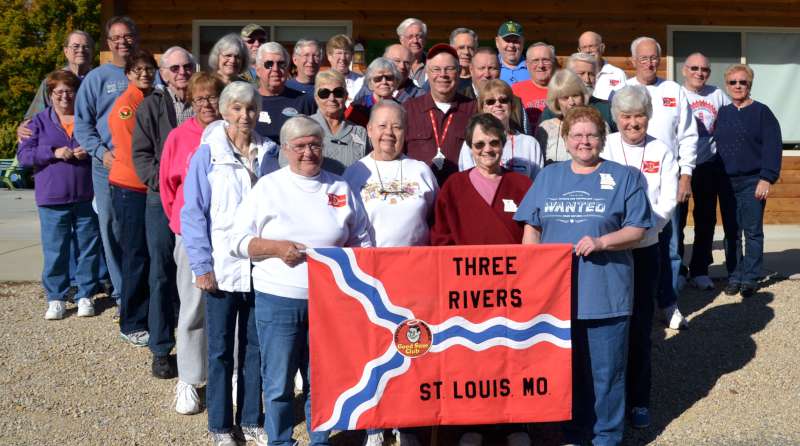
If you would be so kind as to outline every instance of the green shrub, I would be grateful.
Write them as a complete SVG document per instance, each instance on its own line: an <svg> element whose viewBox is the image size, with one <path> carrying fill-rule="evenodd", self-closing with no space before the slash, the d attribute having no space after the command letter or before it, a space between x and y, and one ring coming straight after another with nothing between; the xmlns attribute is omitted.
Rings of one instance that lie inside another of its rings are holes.
<svg viewBox="0 0 800 446"><path fill-rule="evenodd" d="M63 40L70 31L77 29L83 29L97 40L100 36L100 0L2 0L3 6L0 10L0 157L5 158L12 157L16 149L15 128L21 120L41 81L48 73L66 63L62 48ZM98 53L96 46L95 51L96 58Z"/></svg>

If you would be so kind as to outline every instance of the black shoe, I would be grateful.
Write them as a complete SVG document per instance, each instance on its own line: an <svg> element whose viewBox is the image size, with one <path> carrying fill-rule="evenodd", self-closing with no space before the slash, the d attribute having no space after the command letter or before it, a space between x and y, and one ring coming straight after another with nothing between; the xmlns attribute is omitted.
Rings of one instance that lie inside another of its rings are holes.
<svg viewBox="0 0 800 446"><path fill-rule="evenodd" d="M741 286L740 291L741 296L745 298L753 296L753 295L756 291L756 287L752 285L746 285L746 284Z"/></svg>
<svg viewBox="0 0 800 446"><path fill-rule="evenodd" d="M153 357L151 369L153 376L160 379L169 379L173 378L177 376L177 372L176 368L172 363L169 356L160 356L154 355Z"/></svg>
<svg viewBox="0 0 800 446"><path fill-rule="evenodd" d="M739 283L731 283L729 282L725 287L723 291L727 295L735 295L739 293L741 286Z"/></svg>

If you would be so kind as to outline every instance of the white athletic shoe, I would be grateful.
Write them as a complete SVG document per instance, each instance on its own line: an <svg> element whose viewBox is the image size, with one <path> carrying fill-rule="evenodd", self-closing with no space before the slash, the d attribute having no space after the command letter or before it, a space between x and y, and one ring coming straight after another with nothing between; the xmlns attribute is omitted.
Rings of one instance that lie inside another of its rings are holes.
<svg viewBox="0 0 800 446"><path fill-rule="evenodd" d="M44 316L45 320L59 320L64 318L65 312L65 305L64 301L55 300L49 302L48 307Z"/></svg>
<svg viewBox="0 0 800 446"><path fill-rule="evenodd" d="M90 317L95 315L95 309L92 301L89 297L85 297L78 300L77 305L78 308L77 313L77 317Z"/></svg>
<svg viewBox="0 0 800 446"><path fill-rule="evenodd" d="M364 446L383 446L384 438L383 431L372 433L367 435L364 442Z"/></svg>
<svg viewBox="0 0 800 446"><path fill-rule="evenodd" d="M255 442L256 446L268 446L268 438L263 427L255 426L249 426L247 427L242 427L241 429L244 439L248 442Z"/></svg>
<svg viewBox="0 0 800 446"><path fill-rule="evenodd" d="M201 405L196 388L192 385L179 380L178 381L175 388L175 409L177 413L185 415L192 415L200 412L202 408Z"/></svg>
<svg viewBox="0 0 800 446"><path fill-rule="evenodd" d="M235 438L232 433L211 433L212 440L213 446L239 446L239 442Z"/></svg>
<svg viewBox="0 0 800 446"><path fill-rule="evenodd" d="M677 305L673 305L668 307L663 310L664 320L669 328L675 330L679 330L688 328L688 322L678 309Z"/></svg>
<svg viewBox="0 0 800 446"><path fill-rule="evenodd" d="M689 282L696 288L702 290L710 290L714 289L714 284L712 280L706 274L701 276L697 276L692 278Z"/></svg>
<svg viewBox="0 0 800 446"><path fill-rule="evenodd" d="M459 441L459 446L482 446L482 438L481 434L474 432L467 432L462 435Z"/></svg>

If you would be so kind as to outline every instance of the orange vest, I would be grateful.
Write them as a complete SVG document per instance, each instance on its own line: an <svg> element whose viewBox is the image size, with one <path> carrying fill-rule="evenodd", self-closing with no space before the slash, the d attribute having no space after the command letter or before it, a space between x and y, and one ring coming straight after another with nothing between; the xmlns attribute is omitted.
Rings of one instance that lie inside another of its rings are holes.
<svg viewBox="0 0 800 446"><path fill-rule="evenodd" d="M114 160L109 175L109 183L116 186L141 192L147 192L147 188L136 174L132 158L132 137L136 124L135 113L138 107L144 99L144 93L131 82L128 87L116 101L109 115L109 125L114 151Z"/></svg>

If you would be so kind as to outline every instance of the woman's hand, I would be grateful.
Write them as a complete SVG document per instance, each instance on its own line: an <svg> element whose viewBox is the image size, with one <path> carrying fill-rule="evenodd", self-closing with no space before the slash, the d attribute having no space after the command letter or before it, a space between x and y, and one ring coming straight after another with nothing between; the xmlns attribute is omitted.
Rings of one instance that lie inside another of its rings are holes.
<svg viewBox="0 0 800 446"><path fill-rule="evenodd" d="M73 151L69 148L65 146L61 147L54 150L54 156L59 159L66 161L74 158Z"/></svg>
<svg viewBox="0 0 800 446"><path fill-rule="evenodd" d="M18 127L16 132L17 136L17 141L20 142L31 137L33 133L27 125L32 121L28 120L24 120Z"/></svg>
<svg viewBox="0 0 800 446"><path fill-rule="evenodd" d="M106 168L110 170L112 167L115 157L114 153L112 150L108 150L102 155L103 164Z"/></svg>
<svg viewBox="0 0 800 446"><path fill-rule="evenodd" d="M83 160L87 158L89 156L87 151L81 147L76 147L78 148L73 149L72 153L74 157L78 160Z"/></svg>
<svg viewBox="0 0 800 446"><path fill-rule="evenodd" d="M585 257L595 252L602 251L606 249L606 243L602 239L602 237L597 237L585 236L581 238L575 246L575 251L576 255Z"/></svg>
<svg viewBox="0 0 800 446"><path fill-rule="evenodd" d="M277 255L284 263L290 267L293 267L305 261L306 257L305 251L306 247L302 244L285 240L278 241L277 251Z"/></svg>
<svg viewBox="0 0 800 446"><path fill-rule="evenodd" d="M218 287L214 272L212 271L205 274L196 277L195 282L195 286L200 290L208 292L212 292L217 291Z"/></svg>
<svg viewBox="0 0 800 446"><path fill-rule="evenodd" d="M757 184L756 189L754 195L756 200L762 200L760 201L766 200L768 195L771 184L767 181L762 179Z"/></svg>

